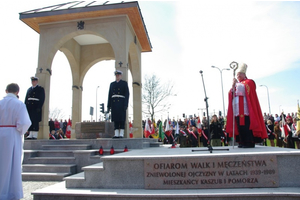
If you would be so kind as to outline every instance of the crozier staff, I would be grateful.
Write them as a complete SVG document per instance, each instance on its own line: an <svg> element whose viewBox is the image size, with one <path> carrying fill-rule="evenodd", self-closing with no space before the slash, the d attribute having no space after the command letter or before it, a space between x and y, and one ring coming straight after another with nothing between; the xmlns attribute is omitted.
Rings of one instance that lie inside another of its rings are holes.
<svg viewBox="0 0 300 200"><path fill-rule="evenodd" d="M110 85L108 97L107 112L111 111L111 118L113 123L114 121L114 126L115 134L113 138L122 138L124 137L124 133L126 117L126 112L128 105L129 95L129 91L127 82L122 80L122 76L123 72L116 69L115 74L116 81L112 82Z"/></svg>
<svg viewBox="0 0 300 200"><path fill-rule="evenodd" d="M256 85L254 81L246 77L247 64L243 63L239 63L237 70L237 77L233 79L233 83L232 88L229 92L229 101L227 119L226 131L231 138L233 135L233 124L235 124L234 131L236 138L236 140L239 144L238 148L254 148L256 143L260 142L264 139L268 137L264 122L264 121L260 106L257 96L256 91ZM235 120L233 123L233 119Z"/></svg>
<svg viewBox="0 0 300 200"><path fill-rule="evenodd" d="M32 85L27 91L27 93L25 99L25 104L31 120L32 124L29 128L28 130L29 132L29 136L25 139L37 139L39 128L39 122L41 121L42 117L42 107L44 103L45 97L45 93L44 88L38 85L38 78L36 77L31 77L31 81Z"/></svg>

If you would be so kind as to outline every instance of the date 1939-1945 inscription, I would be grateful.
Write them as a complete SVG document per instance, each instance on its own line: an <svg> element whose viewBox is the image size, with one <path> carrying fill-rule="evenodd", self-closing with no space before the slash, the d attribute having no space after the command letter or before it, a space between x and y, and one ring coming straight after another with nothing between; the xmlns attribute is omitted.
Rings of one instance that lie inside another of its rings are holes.
<svg viewBox="0 0 300 200"><path fill-rule="evenodd" d="M145 184L146 188L158 189L194 188L228 188L235 187L233 188L242 187L278 187L277 160L275 156L255 156L244 156L230 160L230 158L206 159L206 162L197 161L197 159L186 158L178 159L174 162L171 160L162 159L162 160L145 161Z"/></svg>

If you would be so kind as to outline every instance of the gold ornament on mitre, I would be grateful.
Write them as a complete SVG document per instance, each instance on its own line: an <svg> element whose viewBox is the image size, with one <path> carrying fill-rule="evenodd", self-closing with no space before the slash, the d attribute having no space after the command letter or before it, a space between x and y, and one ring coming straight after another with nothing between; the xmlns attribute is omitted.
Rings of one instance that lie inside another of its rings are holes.
<svg viewBox="0 0 300 200"><path fill-rule="evenodd" d="M246 74L247 66L245 63L238 63L238 67L236 72L239 73L237 72L244 73Z"/></svg>

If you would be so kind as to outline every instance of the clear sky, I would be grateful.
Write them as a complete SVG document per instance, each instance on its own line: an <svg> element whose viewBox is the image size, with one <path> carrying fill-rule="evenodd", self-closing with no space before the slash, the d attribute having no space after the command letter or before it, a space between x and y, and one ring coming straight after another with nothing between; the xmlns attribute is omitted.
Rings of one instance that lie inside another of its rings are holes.
<svg viewBox="0 0 300 200"><path fill-rule="evenodd" d="M267 85L269 93L271 111L273 115L284 109L285 113L297 111L297 102L300 97L299 82L300 70L300 2L296 1L197 1L138 1L153 48L151 52L142 54L142 66L143 76L154 74L158 76L163 84L170 81L174 84L174 95L168 99L170 117L181 118L183 113L187 115L200 114L204 111L205 106L202 79L199 71L202 70L208 101L210 113L223 111L221 80L220 72L216 69L211 68L212 64L220 69L227 68L232 61L244 62L248 65L247 76L255 81L257 85L257 92L261 106L263 112L269 113L267 89L259 85ZM15 82L21 86L20 99L24 100L26 91L30 85L30 76L35 75L37 66L39 39L39 35L19 19L19 13L29 10L67 2L68 1L48 0L42 1L36 0L18 1L6 1L2 2L3 10L0 14L2 21L2 45L0 84L0 91L5 97L5 88L8 83ZM83 120L90 120L89 111L90 106L95 107L97 94L97 104L104 103L106 108L109 83L114 81L114 61L105 61L95 64L86 75L83 85ZM50 110L56 108L61 109L66 119L71 116L72 98L72 83L69 65L65 57L61 52L57 52L52 67L50 99ZM233 76L231 71L223 71L223 82L225 106L226 111L228 106L227 93L231 86ZM156 119L161 117L165 118L168 113L157 113ZM129 116L132 116L132 103L130 103Z"/></svg>

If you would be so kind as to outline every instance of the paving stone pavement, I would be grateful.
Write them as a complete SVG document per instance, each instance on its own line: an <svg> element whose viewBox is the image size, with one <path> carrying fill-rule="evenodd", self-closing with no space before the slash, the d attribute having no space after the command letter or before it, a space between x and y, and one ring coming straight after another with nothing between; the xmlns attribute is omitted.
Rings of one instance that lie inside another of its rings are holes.
<svg viewBox="0 0 300 200"><path fill-rule="evenodd" d="M23 186L23 196L22 200L33 200L33 195L31 195L31 191L32 192L36 190L44 188L48 186L53 185L62 181L24 181L22 182Z"/></svg>

